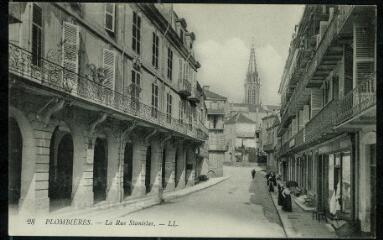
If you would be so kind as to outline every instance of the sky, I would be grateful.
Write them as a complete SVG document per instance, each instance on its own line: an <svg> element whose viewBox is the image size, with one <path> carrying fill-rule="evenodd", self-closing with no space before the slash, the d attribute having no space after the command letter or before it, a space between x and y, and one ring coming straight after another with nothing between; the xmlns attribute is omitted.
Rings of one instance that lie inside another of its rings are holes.
<svg viewBox="0 0 383 240"><path fill-rule="evenodd" d="M255 48L257 67L261 82L261 104L280 104L280 98L278 90L291 39L295 25L299 23L304 9L304 5L279 5L233 4L174 4L174 9L180 17L185 17L189 31L196 33L196 40L194 44L196 59L201 63L201 67L198 71L198 81L203 85L209 85L211 90L217 93L228 97L230 102L244 102L244 83L248 66L251 45L254 44Z"/></svg>

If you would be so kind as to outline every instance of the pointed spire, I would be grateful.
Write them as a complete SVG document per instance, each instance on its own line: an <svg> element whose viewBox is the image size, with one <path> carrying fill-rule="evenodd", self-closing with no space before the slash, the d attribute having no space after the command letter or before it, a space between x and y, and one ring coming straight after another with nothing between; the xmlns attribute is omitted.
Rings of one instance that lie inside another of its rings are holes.
<svg viewBox="0 0 383 240"><path fill-rule="evenodd" d="M247 77L246 82L255 82L259 84L258 74L256 64L255 50L254 43L254 36L252 41L251 48L249 63L248 66Z"/></svg>

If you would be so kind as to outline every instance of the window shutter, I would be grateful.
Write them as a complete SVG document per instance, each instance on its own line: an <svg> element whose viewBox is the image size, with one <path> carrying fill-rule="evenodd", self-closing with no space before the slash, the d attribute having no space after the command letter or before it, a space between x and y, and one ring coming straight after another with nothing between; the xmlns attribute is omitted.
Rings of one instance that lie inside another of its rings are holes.
<svg viewBox="0 0 383 240"><path fill-rule="evenodd" d="M312 89L311 92L311 118L312 118L321 110L322 106L322 89Z"/></svg>
<svg viewBox="0 0 383 240"><path fill-rule="evenodd" d="M354 65L354 79L356 80L356 84L358 85L364 82L368 81L374 72L374 30L369 26L364 24L362 25L354 25L354 60L355 58Z"/></svg>
<svg viewBox="0 0 383 240"><path fill-rule="evenodd" d="M63 22L63 35L62 54L63 54L62 58L64 70L65 69L70 71L64 71L64 78L67 81L63 81L68 85L65 87L69 87L72 90L77 87L79 58L78 56L79 48L79 26L73 24L68 22Z"/></svg>
<svg viewBox="0 0 383 240"><path fill-rule="evenodd" d="M112 90L114 90L115 76L115 56L113 51L106 49L104 49L103 54L103 67L105 70L105 75L104 86Z"/></svg>
<svg viewBox="0 0 383 240"><path fill-rule="evenodd" d="M109 31L114 32L115 24L115 4L113 3L106 3L105 6L105 29Z"/></svg>

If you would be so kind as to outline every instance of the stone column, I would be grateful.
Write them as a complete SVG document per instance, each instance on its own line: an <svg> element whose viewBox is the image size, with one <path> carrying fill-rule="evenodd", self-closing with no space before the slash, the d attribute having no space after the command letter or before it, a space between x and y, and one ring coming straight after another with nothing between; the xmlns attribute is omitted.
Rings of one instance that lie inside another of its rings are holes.
<svg viewBox="0 0 383 240"><path fill-rule="evenodd" d="M186 152L184 149L184 145L182 140L179 140L177 144L178 148L177 150L178 152L176 162L177 160L177 178L176 182L177 182L176 186L176 190L183 189L185 186L186 167Z"/></svg>
<svg viewBox="0 0 383 240"><path fill-rule="evenodd" d="M49 127L45 126L39 121L34 121L29 125L24 127L24 123L17 121L22 132L23 140L22 173L21 171L21 194L19 202L19 214L45 214L49 212L49 199L48 195L49 181L50 142L53 130L52 126ZM28 154L25 150L28 150Z"/></svg>
<svg viewBox="0 0 383 240"><path fill-rule="evenodd" d="M78 119L73 122L73 131L72 135L74 147L73 172L73 179L72 202L72 206L75 208L80 209L89 207L93 206L94 201L93 192L93 174L94 152L95 139L92 135L91 137L86 124L89 120L87 118L83 119Z"/></svg>
<svg viewBox="0 0 383 240"><path fill-rule="evenodd" d="M165 166L162 167L165 167L165 180L166 186L164 186L164 191L173 191L175 188L175 164L176 158L175 160L176 153L176 149L175 145L170 142L169 142L165 145L166 149L166 155Z"/></svg>
<svg viewBox="0 0 383 240"><path fill-rule="evenodd" d="M195 150L195 146L193 146L189 145L186 149L187 155L186 164L193 167L190 168L192 169L187 169L186 172L187 176L186 177L186 186L192 186L194 185L195 175L196 157L196 155L194 151Z"/></svg>
<svg viewBox="0 0 383 240"><path fill-rule="evenodd" d="M162 148L161 146L159 137L155 137L151 142L151 182L151 191L148 193L151 195L158 195L159 190L162 184L162 155Z"/></svg>
<svg viewBox="0 0 383 240"><path fill-rule="evenodd" d="M133 148L133 177L132 181L133 187L131 196L144 196L146 191L145 184L146 154L147 148L148 146L142 141L134 141Z"/></svg>

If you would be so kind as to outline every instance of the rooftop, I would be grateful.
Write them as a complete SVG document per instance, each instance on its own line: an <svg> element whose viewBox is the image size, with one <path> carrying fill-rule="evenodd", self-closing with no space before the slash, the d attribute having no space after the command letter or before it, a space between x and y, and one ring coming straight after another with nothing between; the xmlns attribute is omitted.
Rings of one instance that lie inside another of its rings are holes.
<svg viewBox="0 0 383 240"><path fill-rule="evenodd" d="M256 124L255 122L247 117L241 113L238 113L232 117L226 121L225 120L225 124L230 124L241 123L245 123Z"/></svg>

